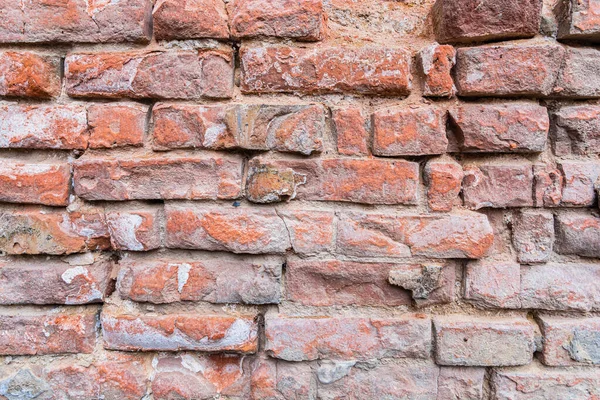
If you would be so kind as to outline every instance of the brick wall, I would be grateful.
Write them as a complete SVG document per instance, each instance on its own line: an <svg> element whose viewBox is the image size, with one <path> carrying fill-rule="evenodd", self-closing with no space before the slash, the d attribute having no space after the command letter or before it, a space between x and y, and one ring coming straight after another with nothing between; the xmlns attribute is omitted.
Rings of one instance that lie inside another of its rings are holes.
<svg viewBox="0 0 600 400"><path fill-rule="evenodd" d="M0 399L232 399L591 400L600 398L600 102L600 0L259 0L0 0Z"/></svg>

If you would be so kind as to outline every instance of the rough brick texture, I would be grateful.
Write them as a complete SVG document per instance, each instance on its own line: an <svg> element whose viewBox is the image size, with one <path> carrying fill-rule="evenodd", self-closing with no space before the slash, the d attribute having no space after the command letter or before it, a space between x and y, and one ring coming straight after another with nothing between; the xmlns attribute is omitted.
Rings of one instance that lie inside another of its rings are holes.
<svg viewBox="0 0 600 400"><path fill-rule="evenodd" d="M0 0L0 400L11 400L598 400L600 395L600 0Z"/></svg>

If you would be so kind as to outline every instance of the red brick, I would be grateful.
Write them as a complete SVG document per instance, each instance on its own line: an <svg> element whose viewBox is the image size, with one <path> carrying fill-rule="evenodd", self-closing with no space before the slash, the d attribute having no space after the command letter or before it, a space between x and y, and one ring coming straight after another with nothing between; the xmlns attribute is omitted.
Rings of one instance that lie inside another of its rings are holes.
<svg viewBox="0 0 600 400"><path fill-rule="evenodd" d="M329 159L307 160L280 160L268 161L264 159L257 159L257 163L280 173L291 169L295 175L296 188L296 198L300 200L354 202L369 204L416 204L418 199L419 169L417 163L400 160L391 161L375 159Z"/></svg>
<svg viewBox="0 0 600 400"><path fill-rule="evenodd" d="M481 400L484 395L485 368L461 367L441 367L438 382L437 398L447 400Z"/></svg>
<svg viewBox="0 0 600 400"><path fill-rule="evenodd" d="M418 57L420 71L424 77L423 84L423 95L431 97L453 97L456 93L456 88L451 73L452 68L456 65L456 51L452 46L433 44L423 49L419 52Z"/></svg>
<svg viewBox="0 0 600 400"><path fill-rule="evenodd" d="M370 134L367 128L367 123L362 111L360 108L353 107L342 109L336 109L332 111L332 118L334 125L337 143L337 149L339 154L348 155L369 155L368 145Z"/></svg>
<svg viewBox="0 0 600 400"><path fill-rule="evenodd" d="M405 290L389 284L388 279L389 271L396 266L392 264L374 263L370 264L332 260L328 261L289 261L286 265L286 291L288 300L310 306L346 306L350 305L377 306L391 306L410 305L412 301L410 294Z"/></svg>
<svg viewBox="0 0 600 400"><path fill-rule="evenodd" d="M228 18L224 0L163 0L156 3L153 12L153 28L155 37L160 40L192 39L203 38L228 39L229 35Z"/></svg>
<svg viewBox="0 0 600 400"><path fill-rule="evenodd" d="M580 48L570 47L566 49L563 67L560 71L554 90L554 97L583 98L600 98L600 83L595 79L589 79L600 72L600 51L594 48Z"/></svg>
<svg viewBox="0 0 600 400"><path fill-rule="evenodd" d="M480 307L487 308L520 308L520 265L509 261L482 260L469 263L466 269L464 280L464 298L470 302Z"/></svg>
<svg viewBox="0 0 600 400"><path fill-rule="evenodd" d="M552 93L565 52L562 47L552 44L543 44L531 45L488 46L467 48L461 48L457 50L456 81L459 96L492 96L497 97L520 96L547 96Z"/></svg>
<svg viewBox="0 0 600 400"><path fill-rule="evenodd" d="M400 216L373 214L351 213L345 213L340 216L338 227L337 246L340 253L346 255L362 257L381 257L402 258L411 256L420 256L436 258L481 258L487 253L494 241L494 236L487 217L481 214L471 213L451 214L438 216L416 215Z"/></svg>
<svg viewBox="0 0 600 400"><path fill-rule="evenodd" d="M278 47L243 47L241 51L241 61L242 75L241 88L244 93L272 93L285 92L314 93L338 93L345 92L388 96L409 94L411 89L410 58L408 52L402 49L370 48L319 47L310 49L280 46Z"/></svg>
<svg viewBox="0 0 600 400"><path fill-rule="evenodd" d="M596 368L581 369L542 368L537 366L532 366L527 368L495 370L492 379L492 388L497 400L528 399L549 399L574 400L587 399L592 400L600 395L600 378Z"/></svg>
<svg viewBox="0 0 600 400"><path fill-rule="evenodd" d="M5 314L0 315L0 355L35 355L73 353L92 353L96 338L96 309L89 309L84 311L41 313L42 312L28 313L23 315Z"/></svg>
<svg viewBox="0 0 600 400"><path fill-rule="evenodd" d="M216 352L226 351L230 352L251 353L257 351L257 325L252 316L203 315L193 314L174 314L155 316L113 315L103 311L101 318L105 349L131 351L177 351L186 350Z"/></svg>
<svg viewBox="0 0 600 400"><path fill-rule="evenodd" d="M329 260L331 261L288 261L286 269L286 293L289 300L305 305L314 306L345 306L349 305L370 306L392 306L411 305L413 299L407 291L390 284L388 280L391 271L406 271L410 270L421 271L421 265L410 265L383 263L361 263L345 261ZM417 305L426 304L436 304L450 302L453 294L454 280L454 268L447 266L443 269L448 271L451 279L442 278L439 286L426 296L430 301L415 298ZM447 291L451 292L449 297Z"/></svg>
<svg viewBox="0 0 600 400"><path fill-rule="evenodd" d="M584 106L579 105L573 106L566 106L552 112L552 130L553 148L555 155L562 156L573 154L579 155L600 153L600 106L588 104Z"/></svg>
<svg viewBox="0 0 600 400"><path fill-rule="evenodd" d="M58 210L50 210L37 207L20 207L11 209L5 208L0 214L0 229L3 233L0 239L0 250L8 254L44 254L59 255L110 249L109 234L105 222L103 213L96 209L69 212Z"/></svg>
<svg viewBox="0 0 600 400"><path fill-rule="evenodd" d="M97 104L88 106L89 143L89 147L94 149L99 148L106 148L128 146L142 146L146 129L146 120L148 111L148 107L144 105L133 103L111 103L109 104Z"/></svg>
<svg viewBox="0 0 600 400"><path fill-rule="evenodd" d="M487 164L483 165L469 165L464 168L463 193L465 206L475 210L487 207L496 208L533 206L533 176L532 165L518 162L502 165Z"/></svg>
<svg viewBox="0 0 600 400"><path fill-rule="evenodd" d="M292 247L295 252L302 255L312 255L325 252L330 252L334 247L334 213L325 211L303 211L291 210L289 211L277 211L278 215L282 218L289 233Z"/></svg>
<svg viewBox="0 0 600 400"><path fill-rule="evenodd" d="M319 397L325 399L430 399L436 398L436 391L439 369L432 362L413 360L409 363L379 363L371 368L363 368L357 367L351 368L347 375L329 385L319 385L318 392Z"/></svg>
<svg viewBox="0 0 600 400"><path fill-rule="evenodd" d="M564 178L560 170L549 164L534 164L534 202L537 207L549 207L558 206L562 199L562 191Z"/></svg>
<svg viewBox="0 0 600 400"><path fill-rule="evenodd" d="M132 258L121 260L117 286L121 297L135 301L159 304L183 301L203 301L213 303L276 304L280 302L280 285L282 264L281 260L271 259L256 261L221 257L209 259L205 256L199 261L189 257L174 256L164 257L154 257Z"/></svg>
<svg viewBox="0 0 600 400"><path fill-rule="evenodd" d="M273 168L261 163L260 160L254 159L249 164L246 181L246 196L248 200L254 203L272 203L293 200L296 196L296 186L305 183L306 177L295 173L291 168L281 169Z"/></svg>
<svg viewBox="0 0 600 400"><path fill-rule="evenodd" d="M309 398L317 392L317 383L314 377L310 364L302 363L291 363L272 360L274 359L256 359L252 368L251 387L251 394L250 399L255 400L267 399L280 400L301 400Z"/></svg>
<svg viewBox="0 0 600 400"><path fill-rule="evenodd" d="M84 157L74 162L74 188L77 195L86 200L112 200L175 199L233 199L241 196L242 160L236 157L222 157L214 158L193 156L181 157L162 157L155 156L136 157L117 159L109 157Z"/></svg>
<svg viewBox="0 0 600 400"><path fill-rule="evenodd" d="M390 357L397 358L428 358L431 346L431 321L421 314L417 314L394 319L346 318L298 318L267 315L265 328L266 344L265 350L273 357L289 361L297 361L323 359L364 359Z"/></svg>
<svg viewBox="0 0 600 400"><path fill-rule="evenodd" d="M414 264L410 265L404 264L395 264L389 272L388 282L393 285L398 286L410 291L414 301L414 305L419 308L433 305L450 303L455 300L456 272L456 264L451 262L447 263L422 262L421 264Z"/></svg>
<svg viewBox="0 0 600 400"><path fill-rule="evenodd" d="M103 1L92 3L82 0L45 1L41 0L35 0L21 3L10 0L0 0L0 7L3 11L0 26L0 42L4 43L69 42L89 43L102 42L148 42L150 38L150 31L152 2L148 0L128 0L116 2Z"/></svg>
<svg viewBox="0 0 600 400"><path fill-rule="evenodd" d="M0 105L0 148L75 149L87 149L88 136L87 115L86 108L79 104L55 105L34 105L6 103Z"/></svg>
<svg viewBox="0 0 600 400"><path fill-rule="evenodd" d="M595 202L596 195L594 186L600 176L600 163L592 161L591 162L573 161L562 161L558 163L563 176L563 181L561 199L560 205L570 207L587 207L592 206Z"/></svg>
<svg viewBox="0 0 600 400"><path fill-rule="evenodd" d="M11 394L15 392L28 394L32 393L39 398L55 398L79 400L86 399L93 393L99 393L106 399L138 400L144 397L148 381L146 360L136 356L119 355L109 356L111 360L96 361L92 362L80 361L73 357L65 357L58 359L43 367L33 361L13 367L11 365L0 367L0 377L3 387L0 391L0 395Z"/></svg>
<svg viewBox="0 0 600 400"><path fill-rule="evenodd" d="M558 39L567 39L588 40L596 42L600 39L600 2L597 0L578 1L574 0L566 0L557 4L561 5L557 9L559 25L558 34Z"/></svg>
<svg viewBox="0 0 600 400"><path fill-rule="evenodd" d="M456 134L460 142L462 152L495 152L512 153L541 152L545 150L549 128L549 120L546 108L534 103L517 102L519 103L493 104L464 104L456 109L450 110L450 118L456 129Z"/></svg>
<svg viewBox="0 0 600 400"><path fill-rule="evenodd" d="M310 41L322 40L325 32L326 23L322 0L234 0L228 4L232 36L239 38L248 38L268 36Z"/></svg>
<svg viewBox="0 0 600 400"><path fill-rule="evenodd" d="M374 132L373 147L373 154L381 156L400 156L441 154L447 151L448 142L446 135L446 111L435 107L420 107L394 108L376 112L373 116L373 128Z"/></svg>
<svg viewBox="0 0 600 400"><path fill-rule="evenodd" d="M199 50L197 51L171 51L153 52L149 51L98 53L72 53L66 56L65 65L66 91L69 96L78 97L118 98L122 97L139 98L174 99L231 98L233 89L233 53L229 50Z"/></svg>
<svg viewBox="0 0 600 400"><path fill-rule="evenodd" d="M54 56L42 55L30 52L17 52L8 51L4 52L0 52L0 74L3 78L0 82L0 96L15 97L50 98L59 96L61 91L60 64L60 57Z"/></svg>
<svg viewBox="0 0 600 400"><path fill-rule="evenodd" d="M597 283L600 278L600 266L593 264L573 264L562 263L531 266L521 266L521 304L523 308L548 310L553 311L600 311L600 294Z"/></svg>
<svg viewBox="0 0 600 400"><path fill-rule="evenodd" d="M155 150L163 150L181 148L204 148L217 150L235 148L254 150L273 150L285 152L294 152L306 155L321 151L323 147L323 132L325 128L324 108L320 105L299 105L295 106L277 105L223 105L207 106L172 104L159 104L153 108L154 126L153 143Z"/></svg>
<svg viewBox="0 0 600 400"><path fill-rule="evenodd" d="M554 217L550 212L534 211L522 211L513 218L512 229L512 242L517 254L518 261L522 263L530 263L547 262L552 253L554 240Z"/></svg>
<svg viewBox="0 0 600 400"><path fill-rule="evenodd" d="M228 398L250 399L251 381L251 370L254 364L254 360L236 355L221 354L205 355L198 355L190 353L174 355L163 355L156 358L155 375L152 384L153 397L158 400L183 399L206 399L224 396Z"/></svg>
<svg viewBox="0 0 600 400"><path fill-rule="evenodd" d="M562 213L557 215L556 219L557 223L557 252L560 254L573 254L587 257L600 258L600 218L589 214L572 214Z"/></svg>
<svg viewBox="0 0 600 400"><path fill-rule="evenodd" d="M441 317L434 319L435 351L436 362L441 365L464 366L512 366L525 365L531 362L535 348L535 337L534 324L523 318L502 318L490 319L456 315L448 317Z"/></svg>
<svg viewBox="0 0 600 400"><path fill-rule="evenodd" d="M452 159L435 159L428 162L425 167L425 180L427 187L428 206L433 211L451 211L459 198L459 194L462 188L463 172L462 166Z"/></svg>
<svg viewBox="0 0 600 400"><path fill-rule="evenodd" d="M0 201L14 203L22 203L39 204L51 206L66 206L68 202L71 180L71 175L70 166L66 163L23 163L7 159L2 159L0 165Z"/></svg>
<svg viewBox="0 0 600 400"><path fill-rule="evenodd" d="M109 260L88 254L87 256L69 258L65 260L32 258L22 259L6 259L0 263L0 304L12 305L17 304L84 304L102 302L109 291L113 264Z"/></svg>
<svg viewBox="0 0 600 400"><path fill-rule="evenodd" d="M110 233L112 248L116 250L133 251L145 251L157 249L162 246L162 207L150 207L132 203L126 208L117 207L106 210L106 221L108 229Z"/></svg>
<svg viewBox="0 0 600 400"><path fill-rule="evenodd" d="M600 349L598 346L598 337L600 330L600 318L590 318L572 319L542 315L538 317L543 337L543 342L542 361L545 365L554 366L595 365L600 364Z"/></svg>
<svg viewBox="0 0 600 400"><path fill-rule="evenodd" d="M482 2L470 0L437 0L433 9L434 28L437 40L444 43L451 42L470 42L524 38L535 36L538 32L540 25L542 2L538 0L512 1L498 0L486 0Z"/></svg>
<svg viewBox="0 0 600 400"><path fill-rule="evenodd" d="M192 249L216 251L228 251L236 253L262 254L267 253L283 253L291 247L289 235L283 220L273 209L248 209L244 208L232 209L217 208L204 206L166 205L166 245L170 248Z"/></svg>

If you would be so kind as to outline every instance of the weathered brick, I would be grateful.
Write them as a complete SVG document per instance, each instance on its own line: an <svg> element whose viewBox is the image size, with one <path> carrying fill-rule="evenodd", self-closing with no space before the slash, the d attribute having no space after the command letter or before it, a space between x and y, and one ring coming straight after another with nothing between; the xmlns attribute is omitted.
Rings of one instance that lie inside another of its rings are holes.
<svg viewBox="0 0 600 400"><path fill-rule="evenodd" d="M600 106L585 104L587 105L565 106L552 112L552 124L551 129L554 153L559 156L574 154L582 155L600 153Z"/></svg>
<svg viewBox="0 0 600 400"><path fill-rule="evenodd" d="M101 318L103 336L105 348L113 350L136 351L176 351L187 350L213 352L229 352L252 353L257 350L257 333L258 327L252 316L205 315L191 314L174 314L154 316L114 315L103 311Z"/></svg>
<svg viewBox="0 0 600 400"><path fill-rule="evenodd" d="M480 307L488 308L520 308L520 292L521 288L520 279L520 264L508 261L484 260L486 259L475 262L470 262L465 271L464 282L464 298Z"/></svg>
<svg viewBox="0 0 600 400"><path fill-rule="evenodd" d="M492 388L497 400L530 399L551 399L572 400L587 399L591 400L600 395L600 378L596 369L577 369L543 368L537 366L525 367L527 368L495 370L492 379Z"/></svg>
<svg viewBox="0 0 600 400"><path fill-rule="evenodd" d="M393 264L348 262L335 260L327 261L300 261L288 261L286 265L286 293L289 300L305 305L316 306L338 306L357 305L390 306L411 305L411 295L405 290L389 284L388 279L390 270L397 266Z"/></svg>
<svg viewBox="0 0 600 400"><path fill-rule="evenodd" d="M368 143L370 134L366 126L366 120L361 109L356 107L351 107L342 109L333 109L332 116L336 137L338 154L347 155L368 155Z"/></svg>
<svg viewBox="0 0 600 400"><path fill-rule="evenodd" d="M151 34L150 30L152 1L148 0L130 0L115 2L102 1L93 3L83 0L72 0L54 1L34 0L22 3L9 0L1 0L0 5L1 15L0 30L0 43L73 42L85 43L106 42L149 42Z"/></svg>
<svg viewBox="0 0 600 400"><path fill-rule="evenodd" d="M194 39L203 38L228 39L229 34L228 18L224 0L164 0L156 3L153 12L153 28L155 37L160 40Z"/></svg>
<svg viewBox="0 0 600 400"><path fill-rule="evenodd" d="M465 206L475 210L488 207L496 208L533 206L533 173L531 164L516 161L509 164L497 164L469 165L464 167L463 194Z"/></svg>
<svg viewBox="0 0 600 400"><path fill-rule="evenodd" d="M252 367L251 388L251 392L250 399L255 400L263 399L284 400L300 400L309 398L315 394L317 390L317 383L313 375L310 364L302 363L291 363L278 360L268 359L257 359Z"/></svg>
<svg viewBox="0 0 600 400"><path fill-rule="evenodd" d="M436 399L437 380L439 376L439 369L432 362L412 360L410 364L389 363L379 364L370 368L353 367L340 379L328 385L320 385L318 389L318 397L326 400L341 399L388 399L392 400L411 399Z"/></svg>
<svg viewBox="0 0 600 400"><path fill-rule="evenodd" d="M564 178L562 172L557 168L549 164L536 164L533 166L534 174L534 202L536 207L551 207L558 206L562 199L562 193Z"/></svg>
<svg viewBox="0 0 600 400"><path fill-rule="evenodd" d="M373 154L381 156L399 156L441 154L447 151L448 141L446 137L446 111L436 107L394 108L376 112L373 116L373 128L374 132L373 147Z"/></svg>
<svg viewBox="0 0 600 400"><path fill-rule="evenodd" d="M455 298L456 268L454 263L444 263L424 262L420 264L405 265L395 265L390 269L388 279L389 283L410 291L416 307L424 307L439 304L451 303Z"/></svg>
<svg viewBox="0 0 600 400"><path fill-rule="evenodd" d="M517 103L495 104L463 104L457 108L450 110L450 117L460 144L461 152L495 152L512 153L541 152L545 150L549 128L549 120L546 108L533 103L519 102Z"/></svg>
<svg viewBox="0 0 600 400"><path fill-rule="evenodd" d="M258 261L231 259L223 257L198 261L188 257L155 257L132 258L121 260L117 286L121 297L140 302L149 302L158 304L185 301L204 301L212 303L271 304L280 302L280 286L282 261L274 259Z"/></svg>
<svg viewBox="0 0 600 400"><path fill-rule="evenodd" d="M543 337L543 342L542 361L545 365L554 366L595 365L600 364L600 348L599 344L600 334L600 318L590 318L574 319L542 315L538 317Z"/></svg>
<svg viewBox="0 0 600 400"><path fill-rule="evenodd" d="M296 361L337 358L356 359L364 359L390 357L397 357L425 358L429 356L431 345L431 323L423 314L418 314L394 319L356 318L308 318L273 316L267 315L265 323L266 351L273 357L289 361Z"/></svg>
<svg viewBox="0 0 600 400"><path fill-rule="evenodd" d="M272 203L293 200L296 196L296 187L305 181L305 177L296 173L290 168L279 170L263 164L258 160L252 160L249 164L246 181L246 196L249 201L256 203Z"/></svg>
<svg viewBox="0 0 600 400"><path fill-rule="evenodd" d="M299 261L288 261L286 271L286 291L288 299L301 304L313 306L336 306L351 305L374 306L391 306L410 305L413 299L407 291L389 283L388 279L392 271L408 273L417 277L422 277L422 265L415 265L380 263L362 263L332 260L326 261ZM415 299L418 306L423 305L446 303L452 300L455 276L455 269L449 265L443 267L443 273L436 285L431 291Z"/></svg>
<svg viewBox="0 0 600 400"><path fill-rule="evenodd" d="M228 4L232 36L239 38L248 38L268 36L310 41L321 40L325 34L326 22L322 0L234 0Z"/></svg>
<svg viewBox="0 0 600 400"><path fill-rule="evenodd" d="M80 104L52 105L35 105L8 103L0 103L0 148L75 149L87 149L88 137L87 113L85 106Z"/></svg>
<svg viewBox="0 0 600 400"><path fill-rule="evenodd" d="M98 157L84 157L74 162L74 190L77 195L87 200L111 200L115 201L153 199L231 199L241 197L242 159L235 157L200 157L196 156L178 157L161 157L153 156L124 158Z"/></svg>
<svg viewBox="0 0 600 400"><path fill-rule="evenodd" d="M69 195L71 183L71 175L70 166L66 163L58 163L54 162L46 163L24 163L9 159L0 159L0 201L14 203L22 203L39 204L51 206L64 206L68 204Z"/></svg>
<svg viewBox="0 0 600 400"><path fill-rule="evenodd" d="M536 211L521 211L513 218L512 231L512 242L517 254L518 261L522 263L532 263L547 262L552 253L554 240L554 217L550 212Z"/></svg>
<svg viewBox="0 0 600 400"><path fill-rule="evenodd" d="M423 84L423 95L431 97L453 97L456 93L456 89L451 72L456 63L456 51L452 46L433 44L421 50L418 55L420 71L424 77Z"/></svg>
<svg viewBox="0 0 600 400"><path fill-rule="evenodd" d="M157 249L162 246L162 207L150 207L132 203L133 205L129 204L127 208L115 207L106 210L106 221L111 239L112 248L116 250L135 251L145 251Z"/></svg>
<svg viewBox="0 0 600 400"><path fill-rule="evenodd" d="M438 382L437 399L452 400L480 400L484 398L484 391L483 387L485 378L485 368L461 367L441 367Z"/></svg>
<svg viewBox="0 0 600 400"><path fill-rule="evenodd" d="M153 142L155 150L162 150L180 148L204 148L217 150L235 148L254 150L273 150L285 152L294 152L306 155L323 150L323 132L325 128L324 108L320 105L223 105L207 106L172 104L159 104L153 108L154 125Z"/></svg>
<svg viewBox="0 0 600 400"><path fill-rule="evenodd" d="M406 50L389 48L371 47L352 48L348 47L320 47L309 49L294 47L281 46L277 47L242 47L241 52L241 63L242 73L241 88L244 93L268 93L289 92L312 93L336 93L345 92L388 96L409 94L411 89L410 57Z"/></svg>
<svg viewBox="0 0 600 400"><path fill-rule="evenodd" d="M600 218L589 214L572 214L562 213L557 215L557 238L556 251L561 254L574 254L586 257L600 258Z"/></svg>
<svg viewBox="0 0 600 400"><path fill-rule="evenodd" d="M59 255L77 253L96 250L110 249L110 240L103 213L97 209L91 209L69 212L58 210L49 210L37 207L4 208L0 213L0 250L8 254L46 254Z"/></svg>
<svg viewBox="0 0 600 400"><path fill-rule="evenodd" d="M535 336L533 324L526 319L514 318L504 318L492 319L457 316L441 317L434 319L435 350L436 362L442 365L465 366L516 366L531 363L535 347Z"/></svg>
<svg viewBox="0 0 600 400"><path fill-rule="evenodd" d="M364 257L383 257L400 258L412 256L420 256L436 258L481 258L487 253L494 241L493 231L486 216L481 214L471 213L451 214L436 216L401 216L354 213L347 212L340 215L338 226L337 246L339 252L345 255Z"/></svg>
<svg viewBox="0 0 600 400"><path fill-rule="evenodd" d="M352 202L370 204L416 204L418 199L419 168L417 163L400 160L391 161L375 159L329 159L307 160L274 160L258 159L257 163L280 173L291 169L295 175L296 188L296 199L303 200Z"/></svg>
<svg viewBox="0 0 600 400"><path fill-rule="evenodd" d="M451 211L454 205L457 201L462 187L462 181L464 176L462 166L452 159L435 159L428 162L425 167L425 173L424 178L427 185L427 195L429 208L433 211Z"/></svg>
<svg viewBox="0 0 600 400"><path fill-rule="evenodd" d="M229 50L200 50L196 51L153 51L98 53L72 53L66 56L65 65L66 91L69 96L82 97L121 98L119 97L171 99L231 98L233 89L233 53Z"/></svg>
<svg viewBox="0 0 600 400"><path fill-rule="evenodd" d="M107 148L127 146L142 146L146 129L146 123L148 107L144 105L133 103L111 103L109 104L95 104L89 106L87 115L89 128L89 147L94 149L99 148Z"/></svg>
<svg viewBox="0 0 600 400"><path fill-rule="evenodd" d="M558 39L566 39L589 40L596 42L600 39L600 2L596 0L579 1L573 0L566 0L558 3L559 6L557 10L559 23L558 28Z"/></svg>
<svg viewBox="0 0 600 400"><path fill-rule="evenodd" d="M54 312L45 314L40 312L30 313L24 315L4 314L0 315L0 355L36 355L70 353L91 353L95 345L96 335L96 309L89 309L84 311L60 312Z"/></svg>
<svg viewBox="0 0 600 400"><path fill-rule="evenodd" d="M594 79L590 79L591 76L597 76L600 72L600 50L593 48L582 48L570 47L566 49L565 56L562 67L555 85L554 92L554 97L583 98L600 98L600 82Z"/></svg>
<svg viewBox="0 0 600 400"><path fill-rule="evenodd" d="M433 9L434 28L437 40L442 43L455 42L470 42L524 38L535 36L538 32L540 25L542 2L538 0L515 1L495 0L474 1L470 0L437 0Z"/></svg>
<svg viewBox="0 0 600 400"><path fill-rule="evenodd" d="M190 352L176 355L163 355L156 358L155 375L152 384L152 391L155 399L167 400L176 398L181 399L206 399L223 396L229 398L250 399L251 381L254 360L237 355L229 354L197 355Z"/></svg>
<svg viewBox="0 0 600 400"><path fill-rule="evenodd" d="M107 400L138 400L144 397L148 380L146 369L146 360L137 356L128 356L120 354L116 356L110 356L108 360L90 362L80 361L74 358L55 359L51 364L42 367L33 362L23 365L19 369L9 366L0 367L0 395L14 398L15 392L19 395L32 396L41 399L59 398L64 399L86 399L93 393L99 393Z"/></svg>
<svg viewBox="0 0 600 400"><path fill-rule="evenodd" d="M298 254L305 255L312 255L331 251L334 247L334 238L335 234L334 221L334 213L326 211L314 211L282 210L277 212L279 216L283 219L287 230L288 230L293 250Z"/></svg>
<svg viewBox="0 0 600 400"><path fill-rule="evenodd" d="M53 259L29 258L25 259L9 258L0 262L0 304L12 305L17 304L84 304L102 302L109 291L111 273L113 265L109 260L89 254L81 257L76 256L61 260Z"/></svg>
<svg viewBox="0 0 600 400"><path fill-rule="evenodd" d="M457 50L456 83L459 96L492 96L497 97L520 96L546 96L551 94L554 88L565 52L562 47L552 44L532 45L485 46L481 47L461 48Z"/></svg>
<svg viewBox="0 0 600 400"><path fill-rule="evenodd" d="M166 245L170 248L195 249L241 253L259 254L268 253L283 253L291 247L290 238L283 219L273 209L250 209L242 208L234 209L212 208L204 206L166 205Z"/></svg>
<svg viewBox="0 0 600 400"><path fill-rule="evenodd" d="M584 161L561 161L557 164L563 176L561 200L560 205L570 207L588 207L594 205L596 195L594 186L600 176L600 163L593 161L586 162Z"/></svg>
<svg viewBox="0 0 600 400"><path fill-rule="evenodd" d="M600 292L598 288L598 280L600 276L600 266L593 264L570 264L563 263L532 266L521 266L521 302L522 308L539 309L553 311L600 311Z"/></svg>
<svg viewBox="0 0 600 400"><path fill-rule="evenodd" d="M59 96L61 91L60 64L60 57L54 56L42 55L30 52L22 52L6 51L0 53L0 75L2 78L0 81L0 96L15 97L50 98Z"/></svg>

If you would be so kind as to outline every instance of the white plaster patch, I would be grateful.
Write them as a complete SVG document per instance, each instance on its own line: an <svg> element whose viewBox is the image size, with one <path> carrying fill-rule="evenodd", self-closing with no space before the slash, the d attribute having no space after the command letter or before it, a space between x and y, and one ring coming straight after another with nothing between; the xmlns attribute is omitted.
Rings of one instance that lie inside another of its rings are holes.
<svg viewBox="0 0 600 400"><path fill-rule="evenodd" d="M178 271L177 275L178 279L178 292L181 293L183 289L189 278L189 273L191 269L191 265L187 264L183 263L185 264L179 264L178 267Z"/></svg>
<svg viewBox="0 0 600 400"><path fill-rule="evenodd" d="M76 266L76 267L66 270L61 276L62 280L68 284L71 284L74 279L78 276L83 276L88 277L88 272L87 268L80 266Z"/></svg>

